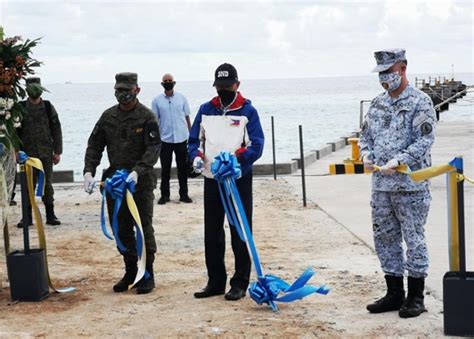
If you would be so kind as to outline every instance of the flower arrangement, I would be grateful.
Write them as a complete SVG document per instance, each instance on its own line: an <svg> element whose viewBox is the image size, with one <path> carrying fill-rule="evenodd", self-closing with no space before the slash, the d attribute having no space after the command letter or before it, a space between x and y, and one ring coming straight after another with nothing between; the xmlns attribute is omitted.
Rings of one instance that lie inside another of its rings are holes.
<svg viewBox="0 0 474 339"><path fill-rule="evenodd" d="M5 38L3 29L0 25L0 152L4 147L8 150L19 148L19 140L16 129L20 127L25 108L17 102L26 97L26 93L19 82L27 76L35 73L33 68L41 65L41 63L31 57L31 50L38 44L39 39L23 41L20 36L16 36L9 38Z"/></svg>

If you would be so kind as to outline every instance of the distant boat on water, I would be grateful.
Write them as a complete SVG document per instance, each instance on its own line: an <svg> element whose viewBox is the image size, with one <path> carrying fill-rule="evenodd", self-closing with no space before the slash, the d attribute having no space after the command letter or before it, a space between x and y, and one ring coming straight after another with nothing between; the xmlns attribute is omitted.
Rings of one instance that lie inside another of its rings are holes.
<svg viewBox="0 0 474 339"><path fill-rule="evenodd" d="M66 85L71 84L73 83L70 81L66 81L65 84L68 84Z"/></svg>

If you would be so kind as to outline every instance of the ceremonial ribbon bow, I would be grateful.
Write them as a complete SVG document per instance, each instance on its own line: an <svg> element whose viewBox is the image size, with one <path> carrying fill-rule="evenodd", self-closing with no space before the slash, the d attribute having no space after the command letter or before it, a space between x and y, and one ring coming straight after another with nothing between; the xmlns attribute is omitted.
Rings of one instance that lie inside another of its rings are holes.
<svg viewBox="0 0 474 339"><path fill-rule="evenodd" d="M327 294L330 290L324 286L317 287L306 284L315 273L309 268L291 285L280 278L272 275L264 275L257 251L241 199L236 184L235 180L241 177L241 172L240 165L235 156L227 152L221 152L214 160L211 165L211 171L218 184L221 199L229 222L236 230L242 241L246 243L254 264L257 275L258 281L252 283L249 289L249 293L252 299L260 305L264 303L269 304L274 311L279 310L275 302L290 302L307 296L314 293ZM282 296L278 297L280 293L284 293Z"/></svg>
<svg viewBox="0 0 474 339"><path fill-rule="evenodd" d="M133 283L128 286L129 291L142 277L148 278L149 274L146 270L146 249L144 243L144 235L140 217L133 195L136 189L134 181L126 182L129 173L125 170L117 170L111 178L106 179L103 185L101 215L101 227L104 234L108 239L113 240L114 238L118 248L121 253L125 253L126 249L119 237L118 231L119 227L118 220L118 214L125 196L128 209L134 221L134 224L136 236L136 249L139 260L138 265L138 271ZM111 236L108 231L106 226L105 207L105 199L108 193L114 201L114 209L112 219L112 229L114 237Z"/></svg>
<svg viewBox="0 0 474 339"><path fill-rule="evenodd" d="M71 287L59 289L54 287L50 276L47 258L47 243L41 216L40 212L35 200L34 185L34 169L36 169L38 174L38 179L37 183L36 196L41 197L44 192L44 181L45 179L43 166L40 159L30 157L24 152L20 151L18 154L19 163L25 166L25 170L27 181L27 188L29 199L33 212L34 219L38 235L39 243L39 247L45 251L45 263L49 286L53 291L61 293L71 292L75 290L75 288ZM9 253L9 248L5 250Z"/></svg>

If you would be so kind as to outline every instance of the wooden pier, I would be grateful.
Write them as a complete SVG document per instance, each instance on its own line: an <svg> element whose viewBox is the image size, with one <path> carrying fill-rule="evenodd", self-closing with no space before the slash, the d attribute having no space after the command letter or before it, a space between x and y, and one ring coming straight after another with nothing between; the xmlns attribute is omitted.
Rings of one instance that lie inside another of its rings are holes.
<svg viewBox="0 0 474 339"><path fill-rule="evenodd" d="M439 113L450 109L448 104L457 102L457 99L466 95L468 86L459 81L454 80L454 78L450 79L446 79L445 77L433 77L429 76L428 81L424 79L415 78L415 86L430 96L433 102L436 112L437 118L439 121Z"/></svg>

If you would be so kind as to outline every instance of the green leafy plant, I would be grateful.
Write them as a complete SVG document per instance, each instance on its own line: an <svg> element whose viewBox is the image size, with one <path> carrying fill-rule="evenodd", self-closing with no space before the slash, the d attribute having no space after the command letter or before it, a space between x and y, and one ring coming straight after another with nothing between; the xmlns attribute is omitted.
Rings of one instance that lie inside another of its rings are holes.
<svg viewBox="0 0 474 339"><path fill-rule="evenodd" d="M2 144L8 149L18 149L20 141L17 134L16 129L21 126L21 122L24 112L24 107L17 102L25 98L26 92L21 84L21 80L35 73L34 68L40 66L41 62L31 57L32 49L38 44L40 39L28 40L23 41L20 36L5 38L3 29L0 25L0 144Z"/></svg>

